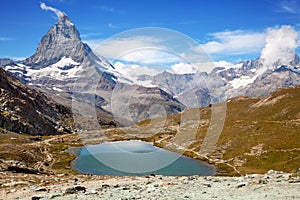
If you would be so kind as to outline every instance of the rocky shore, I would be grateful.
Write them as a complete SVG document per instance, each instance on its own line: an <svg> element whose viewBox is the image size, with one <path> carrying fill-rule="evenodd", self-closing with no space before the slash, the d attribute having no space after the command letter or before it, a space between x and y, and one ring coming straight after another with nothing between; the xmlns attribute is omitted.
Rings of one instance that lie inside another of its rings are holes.
<svg viewBox="0 0 300 200"><path fill-rule="evenodd" d="M66 177L62 174L54 179L58 182L45 184L41 183L33 183L29 186L17 187L18 188L8 186L0 190L1 195L0 199L65 199L110 199L114 200L145 199L220 199L273 199L300 199L300 177L287 173L270 170L267 174L258 175L254 174L238 177L220 177L216 176L206 177L195 176L179 177L171 177L156 175L137 177L118 177L96 176L79 175Z"/></svg>

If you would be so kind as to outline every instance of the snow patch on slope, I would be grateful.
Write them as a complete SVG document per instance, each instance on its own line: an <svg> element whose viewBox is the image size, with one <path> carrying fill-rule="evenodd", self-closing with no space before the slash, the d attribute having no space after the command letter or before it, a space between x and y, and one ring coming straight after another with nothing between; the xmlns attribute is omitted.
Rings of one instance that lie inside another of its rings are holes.
<svg viewBox="0 0 300 200"><path fill-rule="evenodd" d="M73 60L71 59L73 58L66 58L65 55L62 59L61 57L61 60L51 66L55 68L60 67L62 67L72 65L79 65L79 63L78 63Z"/></svg>
<svg viewBox="0 0 300 200"><path fill-rule="evenodd" d="M39 69L35 69L27 68L27 75L31 77L33 81L34 80L38 79L41 77L49 77L53 78L57 80L62 80L66 79L79 77L79 75L77 75L78 71L83 71L82 66L81 66L76 62L70 58L63 57L61 60L54 64L50 66L43 68ZM66 69L63 68L67 66L72 66Z"/></svg>
<svg viewBox="0 0 300 200"><path fill-rule="evenodd" d="M255 75L251 77L249 76L244 76L244 75L238 78L236 78L228 82L228 84L232 86L234 90L235 89L239 89L238 88L247 86L247 85L252 83L268 69L266 68L260 68L255 71L256 73ZM253 71L254 73L254 70Z"/></svg>

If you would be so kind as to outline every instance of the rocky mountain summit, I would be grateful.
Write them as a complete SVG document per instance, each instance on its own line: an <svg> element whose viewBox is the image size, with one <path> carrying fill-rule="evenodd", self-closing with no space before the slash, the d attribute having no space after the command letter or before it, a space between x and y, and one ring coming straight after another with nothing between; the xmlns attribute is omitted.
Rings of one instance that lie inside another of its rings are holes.
<svg viewBox="0 0 300 200"><path fill-rule="evenodd" d="M67 108L55 102L38 91L30 88L21 83L20 81L10 75L1 68L0 69L0 127L10 131L13 131L19 133L24 133L32 135L43 135L58 134L64 132L71 132L71 111Z"/></svg>
<svg viewBox="0 0 300 200"><path fill-rule="evenodd" d="M62 58L67 57L73 60L73 63L70 63L70 67L76 63L88 65L94 64L92 65L98 64L97 66L104 69L113 68L104 58L100 58L95 55L92 51L89 46L81 41L80 35L74 24L70 20L67 15L63 13L59 18L57 23L51 27L47 34L42 38L36 50L35 54L21 62L25 65L29 66L34 69L39 69L44 68L59 62Z"/></svg>

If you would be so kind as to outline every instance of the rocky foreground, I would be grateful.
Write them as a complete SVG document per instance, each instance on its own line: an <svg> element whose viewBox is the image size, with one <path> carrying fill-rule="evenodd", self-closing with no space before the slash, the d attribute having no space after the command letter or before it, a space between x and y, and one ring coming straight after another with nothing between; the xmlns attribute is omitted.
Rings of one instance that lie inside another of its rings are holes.
<svg viewBox="0 0 300 200"><path fill-rule="evenodd" d="M1 195L0 199L92 199L125 199L203 199L273 199L300 199L300 177L285 173L271 170L266 174L260 175L254 174L241 177L202 177L198 176L182 177L149 176L139 177L112 177L90 176L83 176L65 177L63 174L55 178L57 183L44 186L41 184L33 184L30 186L9 189L9 187L3 188L0 193Z"/></svg>

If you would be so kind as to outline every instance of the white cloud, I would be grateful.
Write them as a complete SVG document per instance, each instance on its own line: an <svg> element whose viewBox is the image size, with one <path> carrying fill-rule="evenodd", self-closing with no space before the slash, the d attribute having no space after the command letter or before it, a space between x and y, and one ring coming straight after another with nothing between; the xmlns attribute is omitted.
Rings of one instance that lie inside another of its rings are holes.
<svg viewBox="0 0 300 200"><path fill-rule="evenodd" d="M284 0L280 2L280 8L279 12L287 12L292 14L296 14L297 12L298 7L297 3L298 5L297 1L293 0Z"/></svg>
<svg viewBox="0 0 300 200"><path fill-rule="evenodd" d="M161 39L155 37L145 36L134 36L136 37L119 38L115 38L107 40L89 40L84 42L89 44L96 54L104 57L111 61L116 60L122 60L126 62L132 62L142 64L156 64L173 63L179 61L180 57L175 55L170 52L166 51L167 48L161 44Z"/></svg>
<svg viewBox="0 0 300 200"><path fill-rule="evenodd" d="M206 53L211 54L227 54L240 55L252 53L259 53L263 47L264 45L264 33L262 32L253 32L242 30L234 30L236 31L231 31L219 32L211 34L209 35L212 37L212 41L210 41L204 44L202 44L197 48L202 48Z"/></svg>
<svg viewBox="0 0 300 200"><path fill-rule="evenodd" d="M195 65L181 62L179 63L174 64L171 66L171 70L168 70L169 72L177 74L185 74L196 73L198 71Z"/></svg>
<svg viewBox="0 0 300 200"><path fill-rule="evenodd" d="M116 70L117 71L126 77L130 76L131 77L136 77L141 75L145 75L146 74L152 76L158 74L160 71L156 69L151 68L147 66L135 65L125 64L121 62L117 62L113 64Z"/></svg>
<svg viewBox="0 0 300 200"><path fill-rule="evenodd" d="M213 68L218 67L222 67L229 68L233 66L233 64L223 60L221 61L215 62L211 62L193 63L184 63L182 62L174 64L170 66L170 70L168 70L170 73L181 74L200 73L201 72L210 72Z"/></svg>
<svg viewBox="0 0 300 200"><path fill-rule="evenodd" d="M266 44L264 48L261 53L261 58L262 58L265 65L269 67L275 63L275 62L279 61L283 64L287 64L293 59L295 52L295 50L298 46L297 42L298 34L292 26L287 25L283 25L283 26L276 28L271 28L267 29L266 38L265 36Z"/></svg>
<svg viewBox="0 0 300 200"><path fill-rule="evenodd" d="M180 61L180 57L177 56L165 51L164 50L150 47L151 48L144 48L138 49L128 52L119 58L121 59L128 62L133 62L147 64L165 64L172 63Z"/></svg>
<svg viewBox="0 0 300 200"><path fill-rule="evenodd" d="M47 10L45 11L49 10L55 13L59 19L65 16L65 15L66 14L61 11L57 9L46 5L46 4L41 2L40 4L40 8L43 10Z"/></svg>
<svg viewBox="0 0 300 200"><path fill-rule="evenodd" d="M112 13L116 11L115 8L107 6L101 5L103 6L94 6L94 8L100 9L102 11L107 12L111 12Z"/></svg>
<svg viewBox="0 0 300 200"><path fill-rule="evenodd" d="M0 41L10 41L15 39L12 38L4 37L0 37Z"/></svg>

